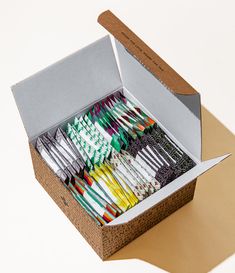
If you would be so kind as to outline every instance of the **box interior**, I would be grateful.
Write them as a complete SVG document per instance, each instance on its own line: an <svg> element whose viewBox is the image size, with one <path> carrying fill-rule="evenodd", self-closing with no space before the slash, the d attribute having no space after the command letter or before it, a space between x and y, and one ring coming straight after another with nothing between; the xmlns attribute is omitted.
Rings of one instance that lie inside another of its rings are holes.
<svg viewBox="0 0 235 273"><path fill-rule="evenodd" d="M108 224L112 225L121 224L129 221L145 211L188 183L198 176L224 159L227 155L203 162L201 160L201 130L200 107L200 98L198 94L192 95L191 100L179 98L154 76L141 64L118 42L113 43L116 47L114 52L109 35L84 48L44 70L21 82L12 87L13 93L30 142L34 144L37 137L48 131L52 133L60 126L62 128L76 116L83 114L90 106L112 93L122 90L125 96L129 98L139 106L151 117L158 122L163 129L176 143L187 154L195 161L196 166L144 200Z"/></svg>

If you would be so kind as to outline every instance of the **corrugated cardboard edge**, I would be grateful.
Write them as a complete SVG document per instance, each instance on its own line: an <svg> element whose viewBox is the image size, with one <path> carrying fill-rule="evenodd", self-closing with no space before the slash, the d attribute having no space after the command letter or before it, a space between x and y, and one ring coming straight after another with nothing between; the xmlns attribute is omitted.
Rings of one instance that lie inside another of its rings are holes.
<svg viewBox="0 0 235 273"><path fill-rule="evenodd" d="M99 227L67 190L59 179L47 165L38 153L32 144L29 143L35 176L38 181L72 223L92 247L102 260L104 260L152 227L181 207L193 199L196 183L196 179L191 183L188 184L148 210L142 213L137 217L126 223L113 226L107 226Z"/></svg>
<svg viewBox="0 0 235 273"><path fill-rule="evenodd" d="M118 41L122 43L125 48L160 81L168 88L171 92L184 95L190 95L197 94L197 91L189 84L173 69L163 60L149 47L133 32L120 20L110 11L108 10L99 15L98 22L112 34Z"/></svg>

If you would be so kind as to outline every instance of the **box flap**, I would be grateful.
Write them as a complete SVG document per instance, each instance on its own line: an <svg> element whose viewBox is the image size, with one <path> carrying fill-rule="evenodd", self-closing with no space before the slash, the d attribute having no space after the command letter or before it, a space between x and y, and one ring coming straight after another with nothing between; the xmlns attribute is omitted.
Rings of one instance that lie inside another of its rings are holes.
<svg viewBox="0 0 235 273"><path fill-rule="evenodd" d="M179 94L183 94L188 95L195 94L198 92L190 85L178 74L148 46L133 32L109 10L107 10L101 14L98 18L98 22L112 34L118 41L122 43L125 48L156 77L162 82L173 92Z"/></svg>
<svg viewBox="0 0 235 273"><path fill-rule="evenodd" d="M69 117L96 100L119 88L122 84L119 73L110 38L107 36L99 40L67 57L45 69L13 86L12 90L23 122L30 141L31 140L58 123Z"/></svg>
<svg viewBox="0 0 235 273"><path fill-rule="evenodd" d="M164 125L175 138L184 145L189 152L198 159L201 160L201 110L200 95L169 66L152 50L114 15L110 11L106 11L99 16L98 20L109 32L113 34L116 39L116 51L123 84L150 112L160 123Z"/></svg>
<svg viewBox="0 0 235 273"><path fill-rule="evenodd" d="M124 87L141 103L144 108L148 110L153 117L154 117L195 157L199 160L201 160L201 120L200 113L201 109L200 98L200 94L198 93L188 96L190 95L173 94L159 81L134 58L127 51L123 45L116 40L116 47L118 55L119 63L121 63L121 75ZM182 96L190 99L182 103L177 96Z"/></svg>
<svg viewBox="0 0 235 273"><path fill-rule="evenodd" d="M205 172L223 160L229 156L231 154L229 154L209 160L200 163L190 170L161 189L157 192L153 194L140 203L136 205L132 208L121 215L108 224L108 226L118 225L119 224L123 224L130 221L139 215L158 203L172 194L184 186L192 181L197 177Z"/></svg>

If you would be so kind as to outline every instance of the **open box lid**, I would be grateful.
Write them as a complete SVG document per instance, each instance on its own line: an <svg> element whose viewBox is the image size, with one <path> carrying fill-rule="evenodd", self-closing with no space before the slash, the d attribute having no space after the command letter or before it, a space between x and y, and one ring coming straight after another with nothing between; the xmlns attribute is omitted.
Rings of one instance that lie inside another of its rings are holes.
<svg viewBox="0 0 235 273"><path fill-rule="evenodd" d="M157 119L160 123L164 125L175 138L186 147L191 154L200 160L201 158L201 111L200 94L178 74L150 48L133 32L109 10L102 13L98 18L98 22L110 32L114 36L115 40L118 63L120 67L120 71L123 84Z"/></svg>
<svg viewBox="0 0 235 273"><path fill-rule="evenodd" d="M95 101L103 97L122 86L119 72L113 50L110 37L106 36L78 51L30 77L18 83L11 88L30 142L41 134L48 130L52 127L62 122L63 120L72 116Z"/></svg>
<svg viewBox="0 0 235 273"><path fill-rule="evenodd" d="M177 140L181 142L184 146L198 161L196 166L141 202L108 224L109 226L126 223L172 194L229 156L229 154L205 161L201 161L201 151L202 147L201 138L201 109L200 94L179 75L150 48L134 33L111 12L109 10L102 13L98 18L98 22L103 26L114 36L115 40L117 56L123 85L148 109L150 114L157 118Z"/></svg>

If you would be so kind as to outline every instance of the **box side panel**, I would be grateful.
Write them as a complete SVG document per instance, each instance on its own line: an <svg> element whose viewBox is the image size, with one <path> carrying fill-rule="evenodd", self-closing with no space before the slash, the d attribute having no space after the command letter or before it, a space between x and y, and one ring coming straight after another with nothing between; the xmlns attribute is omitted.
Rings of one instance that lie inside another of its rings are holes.
<svg viewBox="0 0 235 273"><path fill-rule="evenodd" d="M101 258L103 258L102 237L102 230L92 219L78 203L64 186L59 179L54 174L46 164L40 156L35 149L33 145L30 144L30 149L35 175L36 178L50 196L73 224L87 241Z"/></svg>
<svg viewBox="0 0 235 273"><path fill-rule="evenodd" d="M106 226L102 228L103 234L103 258L106 259L118 250L136 238L171 214L184 205L193 199L196 183L196 179L189 184L188 184L165 199L127 223L114 226Z"/></svg>

